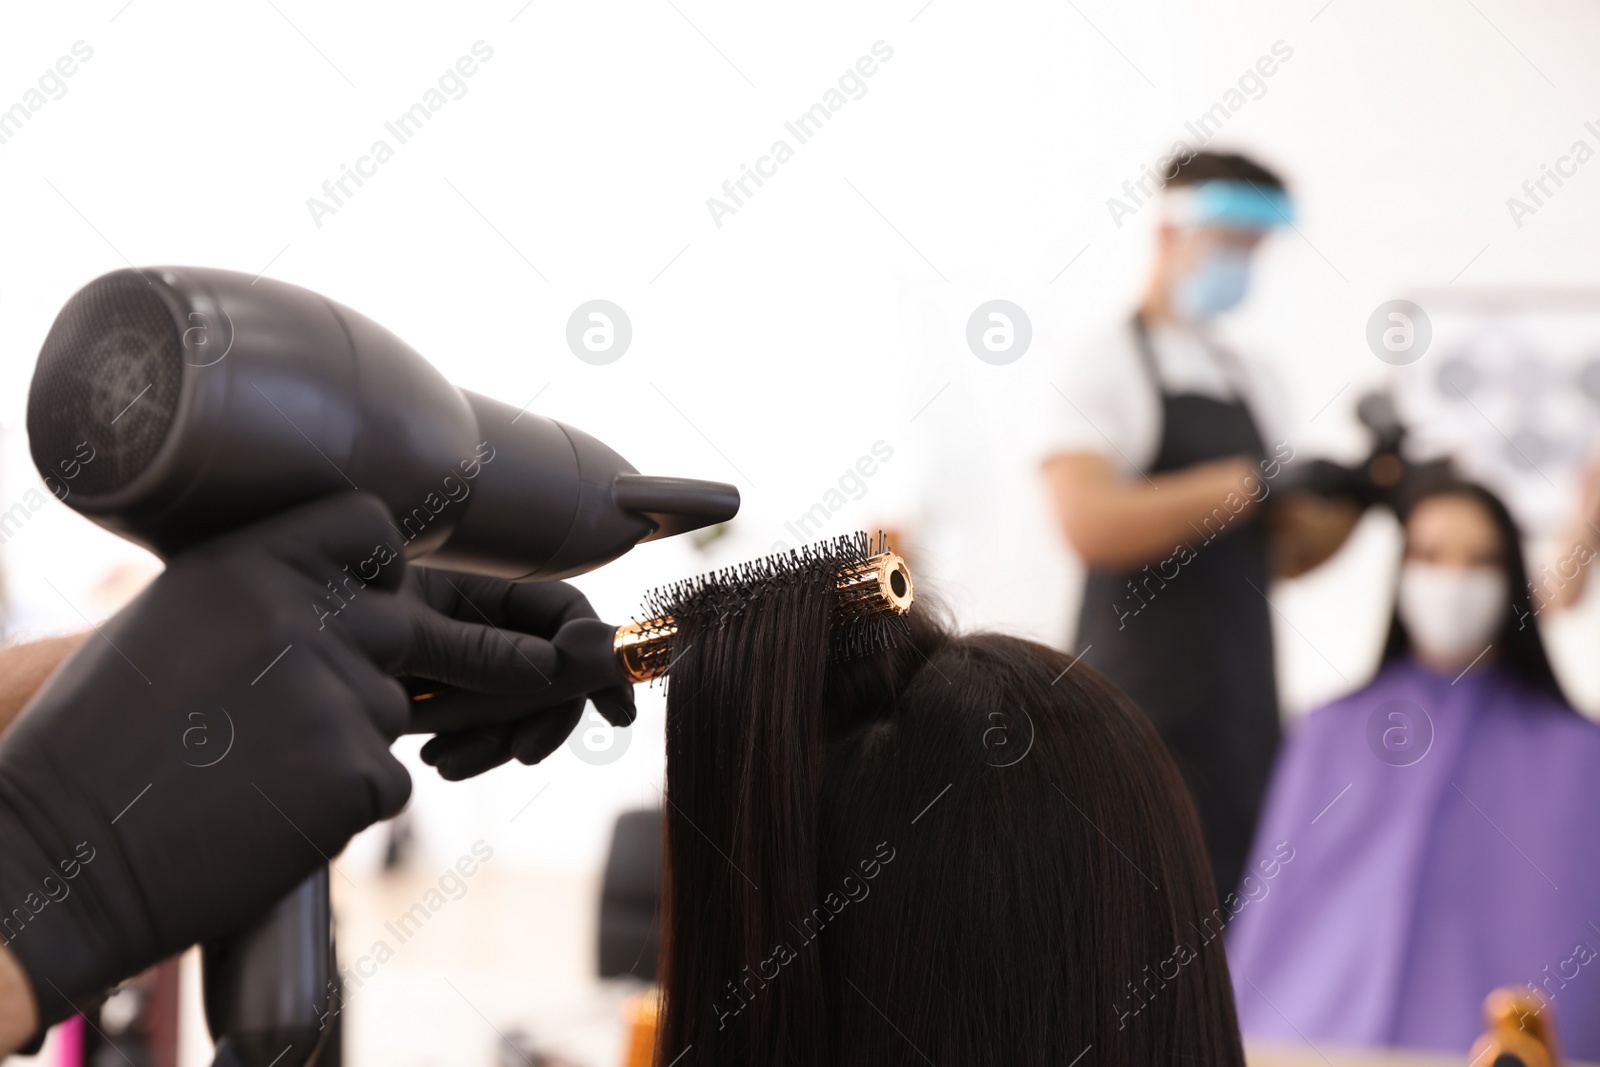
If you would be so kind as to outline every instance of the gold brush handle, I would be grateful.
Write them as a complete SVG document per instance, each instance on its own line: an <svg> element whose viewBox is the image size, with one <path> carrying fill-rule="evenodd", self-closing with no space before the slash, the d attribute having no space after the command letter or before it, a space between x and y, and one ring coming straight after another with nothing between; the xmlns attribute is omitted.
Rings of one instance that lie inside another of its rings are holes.
<svg viewBox="0 0 1600 1067"><path fill-rule="evenodd" d="M835 611L835 624L849 623L887 615L904 615L909 611L914 597L913 583L904 559L895 552L885 552L848 567L840 576L837 589L841 596ZM667 674L672 664L672 640L679 628L669 615L626 624L617 628L613 647L618 664L625 678L633 683L641 683Z"/></svg>
<svg viewBox="0 0 1600 1067"><path fill-rule="evenodd" d="M677 625L670 616L625 624L617 628L612 648L625 679L633 683L644 682L666 674L671 664L671 638L676 635Z"/></svg>

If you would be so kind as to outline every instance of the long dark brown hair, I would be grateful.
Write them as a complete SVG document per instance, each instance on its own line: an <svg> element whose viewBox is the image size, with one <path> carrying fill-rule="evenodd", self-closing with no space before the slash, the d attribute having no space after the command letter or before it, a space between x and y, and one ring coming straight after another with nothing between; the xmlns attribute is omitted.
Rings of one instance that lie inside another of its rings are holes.
<svg viewBox="0 0 1600 1067"><path fill-rule="evenodd" d="M1227 914L1217 905L1196 815L1175 767L1145 717L1109 682L1053 649L996 633L956 636L920 599L891 649L831 664L828 575L822 569L772 588L738 613L682 605L667 703L667 871L658 1067L956 1065L1244 1064L1219 928Z"/></svg>

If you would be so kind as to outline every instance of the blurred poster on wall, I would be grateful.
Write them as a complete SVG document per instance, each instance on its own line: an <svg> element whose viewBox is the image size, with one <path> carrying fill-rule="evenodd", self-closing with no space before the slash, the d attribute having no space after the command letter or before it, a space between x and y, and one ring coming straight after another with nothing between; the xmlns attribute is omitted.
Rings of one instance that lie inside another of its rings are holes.
<svg viewBox="0 0 1600 1067"><path fill-rule="evenodd" d="M1600 419L1600 290L1509 289L1425 292L1413 298L1427 315L1433 336L1423 357L1396 373L1396 402L1412 433L1413 459L1453 456L1463 473L1501 494L1531 539L1553 535L1574 514L1582 473L1592 461Z"/></svg>

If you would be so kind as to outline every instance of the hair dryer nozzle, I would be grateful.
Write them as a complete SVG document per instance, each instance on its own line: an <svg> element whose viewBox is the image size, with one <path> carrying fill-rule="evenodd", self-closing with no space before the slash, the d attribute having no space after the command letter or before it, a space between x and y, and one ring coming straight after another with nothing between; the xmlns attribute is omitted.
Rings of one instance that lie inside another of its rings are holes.
<svg viewBox="0 0 1600 1067"><path fill-rule="evenodd" d="M1357 415L1362 424L1372 433L1379 448L1391 451L1397 451L1405 435L1405 429L1392 396L1387 392L1372 392L1362 397L1357 403Z"/></svg>
<svg viewBox="0 0 1600 1067"><path fill-rule="evenodd" d="M655 530L641 540L650 541L687 532L728 521L737 514L741 498L736 487L727 483L672 477L620 473L613 482L613 499L618 509L644 517L655 525Z"/></svg>

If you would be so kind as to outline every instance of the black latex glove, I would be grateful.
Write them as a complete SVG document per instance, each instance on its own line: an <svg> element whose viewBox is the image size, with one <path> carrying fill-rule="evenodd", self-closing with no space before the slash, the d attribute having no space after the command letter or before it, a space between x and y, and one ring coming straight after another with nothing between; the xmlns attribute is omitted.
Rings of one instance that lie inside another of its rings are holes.
<svg viewBox="0 0 1600 1067"><path fill-rule="evenodd" d="M1322 459L1304 459L1285 466L1273 483L1274 490L1281 492L1306 492L1325 497L1344 496L1354 492L1361 479L1359 470Z"/></svg>
<svg viewBox="0 0 1600 1067"><path fill-rule="evenodd" d="M1349 499L1365 507L1374 502L1375 489L1364 467L1349 467L1322 459L1306 459L1287 465L1271 485L1275 493L1288 494L1303 492L1329 499Z"/></svg>
<svg viewBox="0 0 1600 1067"><path fill-rule="evenodd" d="M614 626L599 621L583 593L565 583L515 583L474 575L416 567L407 576L405 593L431 610L460 621L481 636L482 646L460 639L432 648L419 641L405 667L407 673L465 689L448 689L414 704L408 732L437 734L422 747L422 757L449 781L472 777L515 758L526 764L538 763L562 744L579 721L587 698L612 726L626 726L635 719L633 687L624 680L613 653Z"/></svg>
<svg viewBox="0 0 1600 1067"><path fill-rule="evenodd" d="M46 1026L113 983L199 941L228 933L255 919L369 824L397 813L409 798L410 778L388 749L407 724L412 702L392 675L416 663L473 662L482 679L511 673L514 656L489 628L464 626L396 593L407 571L389 515L375 498L352 493L316 502L179 554L152 586L71 656L0 741L0 933L30 979ZM328 611L331 588L354 589L337 615ZM353 571L368 577L364 586L346 577Z"/></svg>

